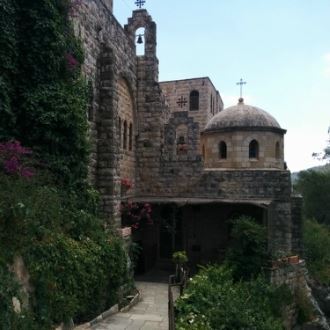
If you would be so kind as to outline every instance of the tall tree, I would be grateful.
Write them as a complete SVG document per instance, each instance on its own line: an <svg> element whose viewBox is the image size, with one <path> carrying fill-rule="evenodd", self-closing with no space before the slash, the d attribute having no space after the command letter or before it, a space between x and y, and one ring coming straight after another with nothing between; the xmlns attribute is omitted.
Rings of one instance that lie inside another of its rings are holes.
<svg viewBox="0 0 330 330"><path fill-rule="evenodd" d="M330 171L319 172L314 170L310 170L306 171L303 171L299 173L298 181L296 187L299 192L303 195L304 199L304 212L306 217L310 218L314 218L320 223L326 224L330 226Z"/></svg>

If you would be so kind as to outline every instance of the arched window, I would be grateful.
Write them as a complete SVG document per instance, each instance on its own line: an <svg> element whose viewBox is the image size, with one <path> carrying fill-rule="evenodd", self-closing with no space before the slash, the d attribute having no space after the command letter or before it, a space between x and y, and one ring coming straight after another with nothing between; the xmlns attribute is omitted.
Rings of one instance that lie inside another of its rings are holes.
<svg viewBox="0 0 330 330"><path fill-rule="evenodd" d="M185 144L185 137L183 136L179 136L177 140L177 144Z"/></svg>
<svg viewBox="0 0 330 330"><path fill-rule="evenodd" d="M226 159L227 157L227 146L225 142L223 141L222 140L219 144L219 158L222 159Z"/></svg>
<svg viewBox="0 0 330 330"><path fill-rule="evenodd" d="M130 123L129 128L129 150L132 151L133 141L133 127L132 123Z"/></svg>
<svg viewBox="0 0 330 330"><path fill-rule="evenodd" d="M137 28L135 36L136 54L138 56L144 56L145 54L145 28L142 27L138 29Z"/></svg>
<svg viewBox="0 0 330 330"><path fill-rule="evenodd" d="M280 158L280 146L279 142L276 142L275 147L275 158L278 159Z"/></svg>
<svg viewBox="0 0 330 330"><path fill-rule="evenodd" d="M249 158L252 159L258 159L259 155L259 146L257 141L256 140L252 140L249 145Z"/></svg>
<svg viewBox="0 0 330 330"><path fill-rule="evenodd" d="M193 111L199 110L199 92L197 90L193 90L192 92L191 90L190 97L190 110Z"/></svg>
<svg viewBox="0 0 330 330"><path fill-rule="evenodd" d="M123 136L123 149L126 149L127 147L127 123L125 119L124 123Z"/></svg>
<svg viewBox="0 0 330 330"><path fill-rule="evenodd" d="M213 96L211 93L210 100L210 107L212 115L214 115L213 110Z"/></svg>
<svg viewBox="0 0 330 330"><path fill-rule="evenodd" d="M118 127L119 143L120 148L122 144L122 122L120 117L119 116L118 123Z"/></svg>

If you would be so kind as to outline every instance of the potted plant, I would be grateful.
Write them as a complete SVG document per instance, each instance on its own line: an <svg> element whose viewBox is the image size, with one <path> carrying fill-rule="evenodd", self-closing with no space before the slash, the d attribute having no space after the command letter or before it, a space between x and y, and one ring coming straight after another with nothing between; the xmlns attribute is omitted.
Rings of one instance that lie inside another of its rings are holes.
<svg viewBox="0 0 330 330"><path fill-rule="evenodd" d="M175 273L176 280L177 282L181 282L182 280L182 275L184 271L185 265L188 261L188 258L185 251L175 251L172 256L172 260L176 266Z"/></svg>

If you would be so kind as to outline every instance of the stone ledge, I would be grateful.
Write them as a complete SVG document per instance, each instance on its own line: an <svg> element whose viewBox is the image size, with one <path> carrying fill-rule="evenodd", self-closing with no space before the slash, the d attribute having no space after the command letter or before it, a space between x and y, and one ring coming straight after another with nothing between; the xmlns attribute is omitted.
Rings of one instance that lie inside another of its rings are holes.
<svg viewBox="0 0 330 330"><path fill-rule="evenodd" d="M126 312L128 311L140 301L141 295L139 291L138 291L128 305L119 310L119 305L117 304L113 305L111 308L106 311L102 313L91 321L81 325L74 327L75 330L85 330L89 329L96 324L113 315L118 313L119 311L122 312Z"/></svg>

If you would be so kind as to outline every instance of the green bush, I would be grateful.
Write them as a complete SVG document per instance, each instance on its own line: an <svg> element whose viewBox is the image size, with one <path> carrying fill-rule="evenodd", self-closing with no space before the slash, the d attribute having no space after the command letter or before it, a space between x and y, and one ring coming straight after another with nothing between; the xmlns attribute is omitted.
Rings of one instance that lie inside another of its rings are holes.
<svg viewBox="0 0 330 330"><path fill-rule="evenodd" d="M46 167L55 175L57 180L68 186L74 186L86 180L89 148L87 136L88 126L86 117L88 92L87 84L81 76L81 66L84 60L83 51L79 41L75 38L69 17L74 9L68 0L53 1L45 0L24 1L20 0L2 0L0 6L0 141L4 141L14 138L35 151L44 167Z"/></svg>
<svg viewBox="0 0 330 330"><path fill-rule="evenodd" d="M328 226L320 224L314 220L306 220L304 223L303 237L305 249L305 257L307 264L308 269L313 278L322 284L326 285L330 285L330 230Z"/></svg>
<svg viewBox="0 0 330 330"><path fill-rule="evenodd" d="M326 224L330 227L330 208L326 206L330 205L330 171L318 172L314 170L309 170L300 172L295 188L299 192L303 195L303 206L304 214L306 218L314 218L320 223Z"/></svg>
<svg viewBox="0 0 330 330"><path fill-rule="evenodd" d="M269 256L267 252L267 236L265 227L259 224L252 218L244 216L238 218L231 221L232 227L231 234L231 239L228 251L226 255L225 263L233 270L233 275L236 280L243 279L249 279L259 274L267 263L269 259Z"/></svg>
<svg viewBox="0 0 330 330"><path fill-rule="evenodd" d="M27 324L28 320L37 324L43 329L49 329L54 325L72 318L76 321L84 321L92 318L118 301L117 293L121 286L128 282L127 261L122 242L110 232L105 231L101 220L95 216L96 212L97 194L92 190L86 190L84 194L61 190L55 186L43 185L41 179L37 177L27 180L23 178L0 175L0 257L4 261L0 268L0 274L8 274L8 268L3 266L11 263L15 255L22 255L31 277L32 284L35 288L35 293L31 298L33 310L30 316L23 314ZM8 304L15 292L8 289L8 283L0 275L0 291L6 295L0 300L7 303L0 306L0 318L10 322L11 326L3 329L15 329L21 318L17 315L8 310Z"/></svg>
<svg viewBox="0 0 330 330"><path fill-rule="evenodd" d="M240 281L235 283L231 269L218 266L210 266L201 270L190 282L182 297L177 301L177 329L182 330L186 329L207 330L222 330L243 329L270 330L283 329L282 323L280 315L285 305L290 303L290 299L286 302L290 294L288 289L279 288L269 285L266 279L259 277L251 281L246 282Z"/></svg>
<svg viewBox="0 0 330 330"><path fill-rule="evenodd" d="M81 322L91 319L114 304L118 301L117 292L126 279L126 260L124 251L118 239L112 238L108 241L104 240L98 242L88 239L77 241L62 234L55 234L49 237L27 249L24 255L32 280L35 286L35 300L34 307L39 323L45 322L49 325L58 324L73 317L75 321Z"/></svg>

